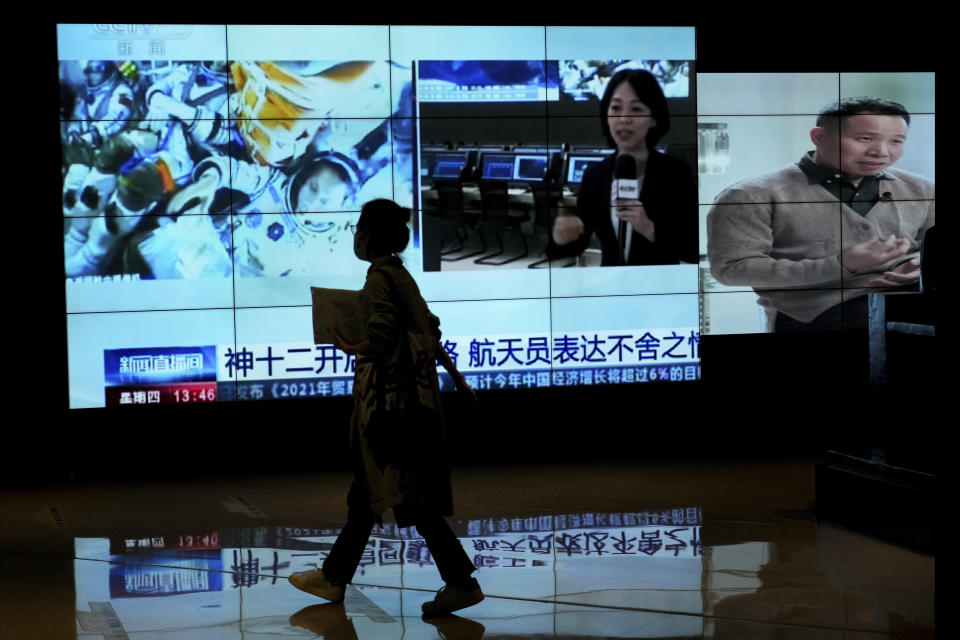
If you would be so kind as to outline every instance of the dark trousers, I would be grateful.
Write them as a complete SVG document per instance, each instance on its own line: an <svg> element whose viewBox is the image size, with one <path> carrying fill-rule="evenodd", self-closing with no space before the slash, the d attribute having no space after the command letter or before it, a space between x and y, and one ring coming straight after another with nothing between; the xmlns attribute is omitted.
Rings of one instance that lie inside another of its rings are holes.
<svg viewBox="0 0 960 640"><path fill-rule="evenodd" d="M778 312L775 321L774 332L798 332L821 331L850 330L867 330L868 320L867 295L863 295L834 306L826 310L809 323L799 321L784 313Z"/></svg>
<svg viewBox="0 0 960 640"><path fill-rule="evenodd" d="M322 566L323 572L331 581L342 584L350 583L359 564L376 520L365 494L366 483L356 477L351 487L347 522ZM476 569L442 514L437 510L424 507L412 511L417 530L423 537L443 580L448 584L461 585L469 581L470 575Z"/></svg>

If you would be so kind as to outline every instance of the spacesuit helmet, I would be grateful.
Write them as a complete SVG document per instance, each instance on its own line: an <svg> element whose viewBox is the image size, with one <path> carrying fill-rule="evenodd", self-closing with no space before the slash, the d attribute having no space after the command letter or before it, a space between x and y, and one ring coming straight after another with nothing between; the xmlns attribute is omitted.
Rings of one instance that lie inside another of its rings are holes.
<svg viewBox="0 0 960 640"><path fill-rule="evenodd" d="M87 60L83 66L83 73L86 79L86 85L88 89L95 91L105 86L111 82L116 75L117 67L115 63L111 61L103 61Z"/></svg>
<svg viewBox="0 0 960 640"><path fill-rule="evenodd" d="M291 182L288 194L288 210L300 212L330 212L342 210L345 206L352 207L361 182L359 169L353 160L341 153L329 151L316 154L301 160L298 168Z"/></svg>

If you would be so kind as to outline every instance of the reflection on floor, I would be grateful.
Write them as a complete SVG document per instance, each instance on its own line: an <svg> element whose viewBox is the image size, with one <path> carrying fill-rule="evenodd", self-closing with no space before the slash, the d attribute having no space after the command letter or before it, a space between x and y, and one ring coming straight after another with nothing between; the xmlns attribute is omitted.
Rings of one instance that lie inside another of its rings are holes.
<svg viewBox="0 0 960 640"><path fill-rule="evenodd" d="M376 529L344 604L329 604L291 587L285 577L322 560L342 525L348 476L323 473L149 484L82 484L68 487L0 490L0 636L15 638L404 638L732 638L882 639L934 637L934 559L813 519L813 460L727 464L564 466L459 470L454 476L458 514L450 521L472 559L487 599L455 616L422 620L419 607L442 583L416 529L399 529L391 521Z"/></svg>

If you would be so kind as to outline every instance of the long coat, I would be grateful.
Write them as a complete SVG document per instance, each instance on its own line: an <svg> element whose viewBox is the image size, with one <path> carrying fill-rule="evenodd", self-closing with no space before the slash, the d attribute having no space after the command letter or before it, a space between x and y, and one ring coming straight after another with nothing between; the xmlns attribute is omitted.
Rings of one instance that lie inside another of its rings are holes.
<svg viewBox="0 0 960 640"><path fill-rule="evenodd" d="M392 507L399 527L413 524L412 510L423 507L438 510L445 516L453 515L449 468L445 448L445 433L436 367L436 351L440 339L439 319L429 311L416 283L397 257L387 256L372 260L361 295L361 306L368 312L367 329L370 339L387 346L378 356L358 356L355 369L350 440L357 474L362 467L367 497L358 488L364 482L356 482L349 500L369 499L373 512L379 520L383 512ZM381 411L377 424L390 430L385 439L392 444L388 462L373 454L383 448L383 441L373 441L379 436L369 429L372 416ZM415 408L414 396L420 404L417 412L402 410ZM406 416L408 420L397 420L395 416Z"/></svg>

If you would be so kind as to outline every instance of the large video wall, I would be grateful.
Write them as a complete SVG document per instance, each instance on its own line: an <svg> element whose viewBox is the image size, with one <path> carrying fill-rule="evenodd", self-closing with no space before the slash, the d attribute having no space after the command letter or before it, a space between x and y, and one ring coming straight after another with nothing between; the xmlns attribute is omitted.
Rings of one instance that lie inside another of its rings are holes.
<svg viewBox="0 0 960 640"><path fill-rule="evenodd" d="M906 103L911 112L910 145L923 146L924 154L905 154L898 165L933 179L933 74L697 75L693 27L485 27L182 25L58 25L69 392L71 408L349 395L354 362L331 345L313 344L310 286L359 290L369 265L354 258L352 230L364 202L383 196L413 209L411 242L402 257L441 324L444 346L475 389L497 389L680 382L700 379L700 334L766 331L765 310L750 284L724 285L711 275L706 218L718 193L738 180L797 160L810 146L808 132L819 108L842 95L879 94ZM577 254L557 255L553 232L557 219L578 215L585 167L610 160L614 152L601 127L600 99L611 75L623 69L646 69L657 79L669 109L670 128L656 148L687 168L699 205L679 188L664 198L661 239L670 231L688 251L673 263L605 267L599 232ZM841 281L818 284L843 289Z"/></svg>

